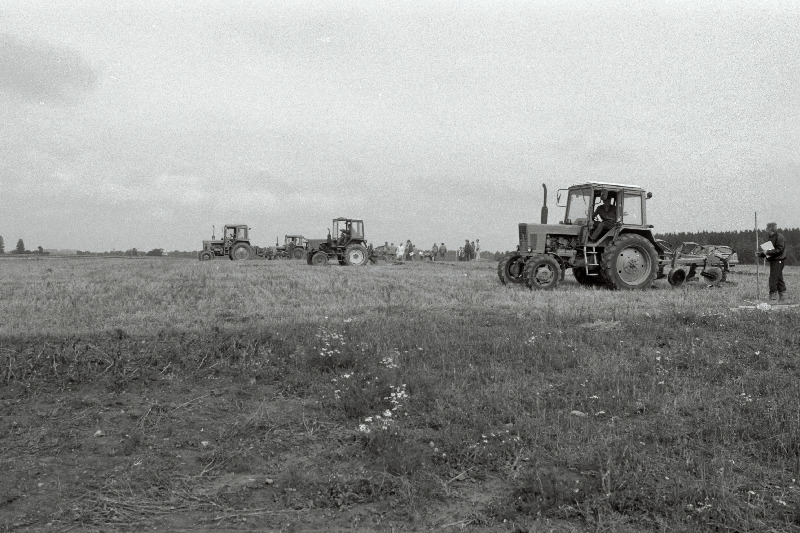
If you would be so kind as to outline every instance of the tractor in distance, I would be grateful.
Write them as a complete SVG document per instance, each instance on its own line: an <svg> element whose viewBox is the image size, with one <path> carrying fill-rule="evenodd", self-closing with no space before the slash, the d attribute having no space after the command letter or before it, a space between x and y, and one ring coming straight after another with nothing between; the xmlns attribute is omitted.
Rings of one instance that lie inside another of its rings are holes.
<svg viewBox="0 0 800 533"><path fill-rule="evenodd" d="M368 247L364 232L364 220L340 217L333 219L333 231L329 231L326 239L308 239L307 248L307 264L312 265L327 265L329 261L335 261L342 265L361 266L367 264L369 257Z"/></svg>
<svg viewBox="0 0 800 533"><path fill-rule="evenodd" d="M269 254L269 249L251 245L249 238L249 226L242 224L228 224L223 227L223 232L222 239L217 239L212 230L212 240L203 240L203 248L198 255L201 261L211 260L217 257L228 257L232 260L244 260L256 257L266 258Z"/></svg>
<svg viewBox="0 0 800 533"><path fill-rule="evenodd" d="M276 239L276 245L273 251L273 258L285 258L301 260L306 258L306 252L307 240L301 235L285 235L284 245L279 245Z"/></svg>
<svg viewBox="0 0 800 533"><path fill-rule="evenodd" d="M498 275L502 284L523 284L532 289L554 289L563 279L567 269L571 269L577 281L584 285L606 285L614 289L639 289L649 287L657 276L664 277L663 270L666 264L665 247L654 239L650 225L646 224L646 200L653 196L638 186L612 183L586 182L558 191L557 204L566 208L564 220L556 224L547 224L547 189L544 185L544 202L541 215L541 223L520 223L518 228L519 244L516 252L503 257L498 266ZM607 216L604 223L595 221L595 215L600 204L606 204L606 213L611 212L614 216Z"/></svg>

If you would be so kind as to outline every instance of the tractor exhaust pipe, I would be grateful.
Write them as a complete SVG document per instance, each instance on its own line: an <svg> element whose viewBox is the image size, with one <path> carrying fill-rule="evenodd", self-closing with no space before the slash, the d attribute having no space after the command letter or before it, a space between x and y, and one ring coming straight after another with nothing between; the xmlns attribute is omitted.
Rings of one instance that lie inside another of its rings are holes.
<svg viewBox="0 0 800 533"><path fill-rule="evenodd" d="M541 210L541 224L547 224L548 217L547 198L547 188L545 184L542 184L544 191L544 201L543 206Z"/></svg>

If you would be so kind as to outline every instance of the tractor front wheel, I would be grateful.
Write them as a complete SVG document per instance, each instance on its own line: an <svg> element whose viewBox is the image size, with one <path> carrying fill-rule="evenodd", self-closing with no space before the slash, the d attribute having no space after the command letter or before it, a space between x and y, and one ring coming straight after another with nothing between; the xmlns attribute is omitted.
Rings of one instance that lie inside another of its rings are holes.
<svg viewBox="0 0 800 533"><path fill-rule="evenodd" d="M238 243L231 248L230 255L230 260L247 260L251 258L252 254L252 249L248 244L244 243Z"/></svg>
<svg viewBox="0 0 800 533"><path fill-rule="evenodd" d="M214 258L214 253L210 251L206 250L202 251L199 255L199 259L200 261L204 261L213 260Z"/></svg>
<svg viewBox="0 0 800 533"><path fill-rule="evenodd" d="M655 277L658 263L658 258L653 244L644 237L636 234L622 234L603 251L601 264L603 279L612 289L643 289L651 286Z"/></svg>
<svg viewBox="0 0 800 533"><path fill-rule="evenodd" d="M559 264L553 257L545 255L536 255L529 259L525 264L523 275L524 281L527 287L531 289L539 289L546 290L555 288L559 283L561 275L561 269Z"/></svg>
<svg viewBox="0 0 800 533"><path fill-rule="evenodd" d="M297 260L300 260L304 258L306 254L304 249L303 248L298 246L293 249L292 254L293 258Z"/></svg>
<svg viewBox="0 0 800 533"><path fill-rule="evenodd" d="M311 264L315 266L324 266L328 264L328 258L327 254L321 251L317 251L311 258Z"/></svg>
<svg viewBox="0 0 800 533"><path fill-rule="evenodd" d="M505 257L499 262L497 272L500 280L502 284L519 284L524 283L523 274L526 259L519 254L513 254Z"/></svg>
<svg viewBox="0 0 800 533"><path fill-rule="evenodd" d="M366 248L360 244L352 244L347 246L344 253L344 260L347 265L354 266L362 266L367 263L368 257Z"/></svg>

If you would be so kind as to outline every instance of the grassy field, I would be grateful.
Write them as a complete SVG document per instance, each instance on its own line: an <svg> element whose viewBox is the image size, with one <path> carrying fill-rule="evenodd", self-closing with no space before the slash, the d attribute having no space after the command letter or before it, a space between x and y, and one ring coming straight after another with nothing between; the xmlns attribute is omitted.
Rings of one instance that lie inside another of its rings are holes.
<svg viewBox="0 0 800 533"><path fill-rule="evenodd" d="M755 272L744 268L718 289L691 282L676 290L661 279L648 291L620 292L581 287L570 277L554 292L535 292L498 284L494 262L383 264L361 268L315 268L295 261L248 262L141 259L20 259L0 259L0 469L0 528L7 530L307 530L630 531L800 531L800 337L798 308L771 310L737 309L756 299ZM790 292L800 287L800 270L785 272ZM761 271L762 300L767 280Z"/></svg>

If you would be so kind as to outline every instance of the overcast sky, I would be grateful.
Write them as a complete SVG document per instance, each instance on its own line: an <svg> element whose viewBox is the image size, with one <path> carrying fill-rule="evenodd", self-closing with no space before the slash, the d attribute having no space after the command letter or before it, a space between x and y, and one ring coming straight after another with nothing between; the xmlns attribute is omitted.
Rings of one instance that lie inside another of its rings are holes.
<svg viewBox="0 0 800 533"><path fill-rule="evenodd" d="M248 223L253 243L267 246L288 232L323 238L334 216L364 217L368 238L379 243L409 239L424 247L443 240L452 248L478 237L486 250L509 250L516 245L518 222L538 222L544 182L548 185L551 222L564 215L554 207L556 189L589 180L635 183L654 193L647 211L656 232L752 229L754 211L763 225L773 219L782 227L800 227L800 3L792 1L661 2L491 1L310 2L7 0L0 2L0 232L9 251L21 237L29 248L198 250L214 224Z"/></svg>

